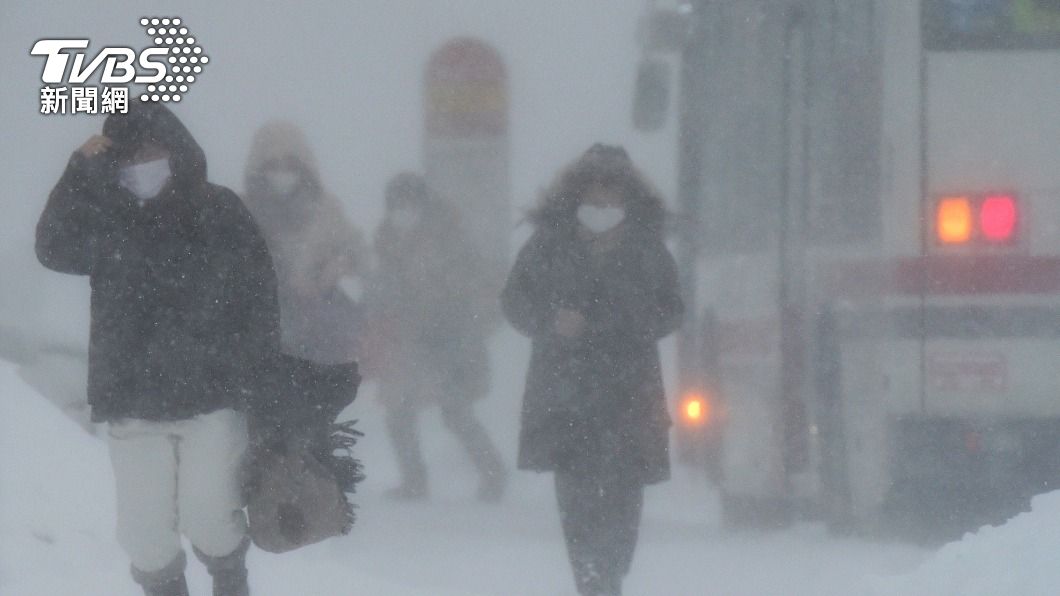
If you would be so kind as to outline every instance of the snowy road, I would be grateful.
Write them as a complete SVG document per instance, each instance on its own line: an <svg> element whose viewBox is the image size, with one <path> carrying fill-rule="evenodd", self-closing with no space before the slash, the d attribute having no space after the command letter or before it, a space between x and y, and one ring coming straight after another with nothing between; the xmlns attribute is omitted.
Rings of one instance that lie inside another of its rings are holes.
<svg viewBox="0 0 1060 596"><path fill-rule="evenodd" d="M471 595L573 595L548 476L516 474L508 497L503 505L484 507L473 501L473 474L434 417L425 417L425 444L433 467L431 503L414 505L389 502L380 496L395 478L386 446L372 422L378 418L377 406L366 400L356 412L368 434L360 453L368 461L370 476L360 496L360 520L352 535L279 557L254 550L249 562L255 596L319 595L428 596ZM127 562L113 539L113 487L104 444L85 433L23 383L10 364L0 363L0 470L0 594L15 596L52 596L67 595L132 596L139 593L127 576ZM816 526L800 526L779 533L732 535L719 530L712 492L700 481L679 469L673 483L649 489L643 537L627 587L628 595L768 595L842 595L865 591L875 577L907 572L924 559L926 552L911 547L832 539ZM188 568L193 594L208 594L206 573L195 562ZM513 424L498 439L510 445Z"/></svg>
<svg viewBox="0 0 1060 596"><path fill-rule="evenodd" d="M573 595L554 511L547 499L536 505L526 502L511 503L501 508L484 510L457 502L421 507L401 507L369 501L364 522L354 537L327 546L328 556L347 563L359 571L397 586L393 594ZM656 490L650 497L653 511L647 516L643 537L625 593L632 595L676 595L717 594L735 595L800 594L809 595L850 594L856 586L867 586L866 577L905 571L919 562L924 553L912 548L833 540L817 527L798 527L781 533L760 535L725 535L713 524L666 519L664 492ZM322 584L318 594L355 594Z"/></svg>

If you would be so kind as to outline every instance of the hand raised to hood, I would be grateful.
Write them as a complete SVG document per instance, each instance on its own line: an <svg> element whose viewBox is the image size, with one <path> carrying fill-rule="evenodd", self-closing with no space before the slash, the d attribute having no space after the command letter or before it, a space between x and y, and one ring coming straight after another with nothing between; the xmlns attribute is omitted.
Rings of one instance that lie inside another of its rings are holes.
<svg viewBox="0 0 1060 596"><path fill-rule="evenodd" d="M80 154L86 158L92 158L110 149L113 145L113 141L109 138L103 135L92 135L78 150Z"/></svg>

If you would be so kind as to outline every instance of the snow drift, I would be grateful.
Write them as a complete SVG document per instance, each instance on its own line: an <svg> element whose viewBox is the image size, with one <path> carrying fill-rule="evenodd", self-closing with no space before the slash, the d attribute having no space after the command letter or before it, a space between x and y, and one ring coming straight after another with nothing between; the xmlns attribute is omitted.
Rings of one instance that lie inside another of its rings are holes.
<svg viewBox="0 0 1060 596"><path fill-rule="evenodd" d="M1003 594L1027 596L1056 594L1060 583L1060 569L1057 565L1057 553L1060 549L1060 490L1033 497L1030 512L1019 514L1000 526L985 526L943 547L911 574L888 580L880 580L876 594L899 594L912 596L929 595L993 596Z"/></svg>

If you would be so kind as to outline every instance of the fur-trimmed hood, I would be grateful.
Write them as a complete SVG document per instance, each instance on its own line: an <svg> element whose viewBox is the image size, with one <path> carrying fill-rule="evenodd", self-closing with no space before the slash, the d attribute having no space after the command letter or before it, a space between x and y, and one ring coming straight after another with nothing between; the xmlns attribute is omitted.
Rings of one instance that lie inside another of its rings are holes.
<svg viewBox="0 0 1060 596"><path fill-rule="evenodd" d="M576 213L586 193L593 185L598 183L617 188L623 194L627 220L636 231L655 236L662 236L666 213L662 199L646 178L633 164L625 150L621 147L597 143L576 160L563 169L544 193L537 209L531 212L529 219L537 228L550 228L557 232L572 231L577 227Z"/></svg>
<svg viewBox="0 0 1060 596"><path fill-rule="evenodd" d="M274 120L263 125L254 135L244 172L244 183L248 195L256 196L261 195L265 187L264 172L273 165L282 164L300 169L310 185L318 192L322 191L321 179L316 158L303 131L293 123L281 120Z"/></svg>

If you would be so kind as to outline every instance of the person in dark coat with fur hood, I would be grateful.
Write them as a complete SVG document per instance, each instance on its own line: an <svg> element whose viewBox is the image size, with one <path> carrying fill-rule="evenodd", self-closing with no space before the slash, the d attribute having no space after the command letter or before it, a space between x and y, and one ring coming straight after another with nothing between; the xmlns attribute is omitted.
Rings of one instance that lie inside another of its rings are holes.
<svg viewBox="0 0 1060 596"><path fill-rule="evenodd" d="M518 462L520 469L554 472L560 514L569 556L578 590L582 595L619 595L635 549L645 486L669 478L668 431L671 423L666 406L657 342L678 328L683 312L675 264L663 241L664 208L660 199L634 167L623 148L597 144L563 171L545 195L540 208L531 217L536 229L518 256L502 294L502 310L515 328L532 339L532 353L521 416Z"/></svg>
<svg viewBox="0 0 1060 596"><path fill-rule="evenodd" d="M108 443L116 481L118 540L132 560L132 574L148 596L186 596L184 534L212 575L216 596L244 596L249 593L245 556L249 544L239 472L248 437L242 406L257 392L256 382L279 346L279 321L276 281L266 243L237 196L229 189L208 183L204 152L176 116L161 104L132 102L127 113L108 117L101 132L75 151L49 199L37 227L36 251L41 264L60 272L88 276L92 287L88 389L93 421L108 423Z"/></svg>

